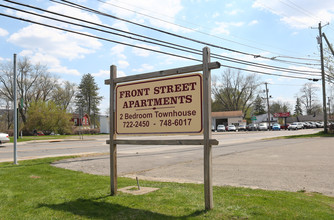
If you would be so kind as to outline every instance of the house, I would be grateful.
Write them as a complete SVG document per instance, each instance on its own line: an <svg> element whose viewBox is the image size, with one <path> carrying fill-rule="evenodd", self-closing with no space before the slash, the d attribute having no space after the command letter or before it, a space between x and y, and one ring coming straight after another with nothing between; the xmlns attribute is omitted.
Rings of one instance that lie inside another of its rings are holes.
<svg viewBox="0 0 334 220"><path fill-rule="evenodd" d="M266 122L268 123L269 119L268 121L268 114L266 113L264 114L263 114L255 116L256 118L256 120L254 120L254 123L259 124L257 123ZM273 114L270 114L270 122L271 124L277 122L278 120L278 118L274 117Z"/></svg>
<svg viewBox="0 0 334 220"><path fill-rule="evenodd" d="M306 115L292 116L287 118L287 123L298 122L307 122L311 121L316 122L325 120L324 119L324 117L323 113L319 113L321 114Z"/></svg>
<svg viewBox="0 0 334 220"><path fill-rule="evenodd" d="M109 126L109 116L105 115L100 115L100 133L106 134L110 133Z"/></svg>
<svg viewBox="0 0 334 220"><path fill-rule="evenodd" d="M239 111L229 111L217 112L213 112L211 113L212 121L212 126L216 131L217 126L222 124L226 126L229 125L234 124L232 125L238 126L241 124L245 124L246 126L246 120L243 119L243 113L240 109Z"/></svg>
<svg viewBox="0 0 334 220"><path fill-rule="evenodd" d="M71 120L74 124L74 126L77 126L90 127L90 118L88 114L86 112L81 118L79 114L74 113L73 115L72 113L72 118Z"/></svg>

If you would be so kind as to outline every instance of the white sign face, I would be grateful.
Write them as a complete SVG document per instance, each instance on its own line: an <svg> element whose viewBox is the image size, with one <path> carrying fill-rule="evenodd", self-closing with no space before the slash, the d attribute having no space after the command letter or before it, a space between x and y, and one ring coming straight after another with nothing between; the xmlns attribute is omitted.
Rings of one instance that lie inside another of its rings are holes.
<svg viewBox="0 0 334 220"><path fill-rule="evenodd" d="M138 134L142 135L165 134L200 134L203 130L202 107L202 75L198 73L157 79L117 85L116 88L116 134L121 135L129 135Z"/></svg>

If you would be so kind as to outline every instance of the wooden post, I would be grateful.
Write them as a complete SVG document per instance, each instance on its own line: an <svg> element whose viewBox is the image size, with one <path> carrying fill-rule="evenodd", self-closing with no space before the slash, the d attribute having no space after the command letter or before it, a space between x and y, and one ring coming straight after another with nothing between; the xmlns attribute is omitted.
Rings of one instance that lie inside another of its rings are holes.
<svg viewBox="0 0 334 220"><path fill-rule="evenodd" d="M111 195L113 196L117 194L117 146L115 143L115 138L116 140L115 133L115 103L115 85L114 81L116 77L117 79L117 69L115 65L110 66L110 110L109 108L110 117L109 115L110 121L110 125L109 123L110 131L110 138L109 136L110 143L109 141L110 147L110 183Z"/></svg>
<svg viewBox="0 0 334 220"><path fill-rule="evenodd" d="M208 65L210 62L210 49L206 46L203 50L203 109L203 114L204 128L203 132L204 138L204 183L205 205L205 209L210 211L213 207L213 201L212 178L212 146L210 143L211 135L211 71Z"/></svg>

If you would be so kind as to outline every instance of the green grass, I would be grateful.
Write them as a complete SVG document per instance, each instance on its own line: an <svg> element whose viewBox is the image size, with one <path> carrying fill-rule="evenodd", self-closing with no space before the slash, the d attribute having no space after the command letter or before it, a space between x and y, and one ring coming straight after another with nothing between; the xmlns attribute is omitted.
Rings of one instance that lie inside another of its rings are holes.
<svg viewBox="0 0 334 220"><path fill-rule="evenodd" d="M254 190L245 188L227 187L214 187L214 209L210 211L204 211L204 198L203 185L195 184L163 183L159 182L141 181L141 186L161 188L159 190L145 195L133 195L120 193L116 196L109 196L109 177L93 175L54 167L49 164L60 158L47 158L34 160L20 161L19 165L14 165L10 163L0 163L0 219L8 220L13 219L107 219L334 219L334 198L315 193ZM125 178L118 178L118 187L136 186L136 180Z"/></svg>
<svg viewBox="0 0 334 220"><path fill-rule="evenodd" d="M284 136L269 138L266 139L289 139L302 138L306 138L323 137L334 137L334 134L332 133L324 133L324 131L320 131L320 132L312 134L295 135L285 136Z"/></svg>

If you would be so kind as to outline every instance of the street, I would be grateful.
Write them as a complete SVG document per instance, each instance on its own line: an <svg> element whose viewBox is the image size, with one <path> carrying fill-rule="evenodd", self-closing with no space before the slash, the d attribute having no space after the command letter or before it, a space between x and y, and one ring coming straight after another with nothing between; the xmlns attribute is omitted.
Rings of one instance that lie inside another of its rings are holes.
<svg viewBox="0 0 334 220"><path fill-rule="evenodd" d="M34 141L19 143L17 145L17 149L18 161L23 160L39 158L72 155L78 155L106 153L109 152L109 148L105 141L110 137L107 135L100 135L96 136L85 136L83 141L78 139L80 138L69 140L39 141ZM245 132L212 132L212 138L219 140L219 146L226 146L231 144L246 143L267 138L289 135L313 133L320 131L322 129L306 129L308 130L288 131L267 131ZM161 152L166 150L169 151L193 148L202 148L199 146L141 146L127 146L123 145L118 148L118 153L145 152ZM13 161L13 143L8 143L0 146L0 162ZM182 139L197 138L201 140L202 136L171 136L147 137L143 136L135 137L125 137L132 139ZM214 146L215 149L218 146Z"/></svg>

